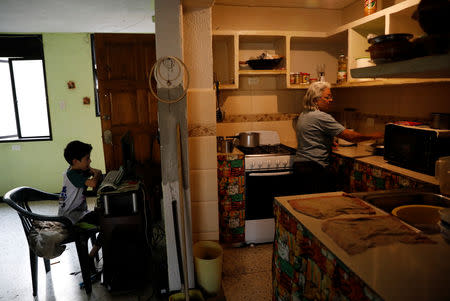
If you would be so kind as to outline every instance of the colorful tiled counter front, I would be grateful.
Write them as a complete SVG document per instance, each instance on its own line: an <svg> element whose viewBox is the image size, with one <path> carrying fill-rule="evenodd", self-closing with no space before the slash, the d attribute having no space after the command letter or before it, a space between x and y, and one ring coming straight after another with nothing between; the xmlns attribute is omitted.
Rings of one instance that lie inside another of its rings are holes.
<svg viewBox="0 0 450 301"><path fill-rule="evenodd" d="M450 300L450 247L439 234L429 236L436 244L413 244L394 243L390 245L371 248L359 254L350 255L341 248L325 233L321 230L322 220L311 217L298 212L291 207L288 201L292 199L339 195L343 192L334 192L312 195L306 195L276 198L274 205L276 225L273 261L273 301L299 300L303 301L310 300L394 300ZM387 215L382 211L373 207L376 211L376 215ZM345 215L345 217L361 217L361 215Z"/></svg>
<svg viewBox="0 0 450 301"><path fill-rule="evenodd" d="M352 147L348 147L346 153L336 150L332 154L331 167L337 174L337 184L338 189L348 192L358 192L399 189L405 189L419 191L435 192L439 193L439 186L438 182L434 177L416 172L387 163L381 156L363 156L355 151L351 152ZM356 154L361 155L357 158ZM351 153L355 156L350 156Z"/></svg>
<svg viewBox="0 0 450 301"><path fill-rule="evenodd" d="M351 192L364 191L390 190L395 189L406 189L418 191L426 191L439 193L439 183L434 177L396 166L388 163L380 156L372 156L368 157L355 159L350 179Z"/></svg>
<svg viewBox="0 0 450 301"><path fill-rule="evenodd" d="M217 155L218 165L218 188L219 210L219 235L221 243L234 244L245 243L245 181L244 158L243 154L234 153L220 154Z"/></svg>

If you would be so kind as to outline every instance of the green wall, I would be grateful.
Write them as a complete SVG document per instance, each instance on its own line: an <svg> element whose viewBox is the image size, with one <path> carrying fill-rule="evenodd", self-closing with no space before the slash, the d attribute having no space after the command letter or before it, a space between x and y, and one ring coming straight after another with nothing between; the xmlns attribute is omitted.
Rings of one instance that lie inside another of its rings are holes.
<svg viewBox="0 0 450 301"><path fill-rule="evenodd" d="M63 151L67 143L73 140L78 140L92 144L93 148L91 155L91 166L105 171L104 156L101 135L101 127L100 118L95 116L95 104L90 42L89 34L43 34L45 62L48 98L53 141L30 142L0 143L0 196L16 186L29 186L52 192L59 192L62 184L62 173L68 166L63 157ZM67 89L67 81L75 81L76 89L71 90ZM82 99L87 96L91 99L90 105L84 105ZM12 145L19 145L21 150L12 150Z"/></svg>

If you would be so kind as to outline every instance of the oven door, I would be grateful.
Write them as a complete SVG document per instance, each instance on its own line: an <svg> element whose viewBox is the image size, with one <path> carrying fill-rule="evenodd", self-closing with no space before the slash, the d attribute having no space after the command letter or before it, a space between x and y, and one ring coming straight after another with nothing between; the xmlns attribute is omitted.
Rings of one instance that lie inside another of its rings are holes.
<svg viewBox="0 0 450 301"><path fill-rule="evenodd" d="M246 220L252 220L274 218L273 205L274 197L296 194L296 181L293 170L284 170L280 171L274 170L276 171L256 171L246 172L246 180L245 184L246 188L246 209L245 216Z"/></svg>

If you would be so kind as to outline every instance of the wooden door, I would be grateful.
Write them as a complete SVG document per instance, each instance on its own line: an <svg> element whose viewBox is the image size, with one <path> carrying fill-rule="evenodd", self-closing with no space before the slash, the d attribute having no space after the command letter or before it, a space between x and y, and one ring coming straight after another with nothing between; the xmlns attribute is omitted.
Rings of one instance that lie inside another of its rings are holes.
<svg viewBox="0 0 450 301"><path fill-rule="evenodd" d="M94 40L98 82L98 92L100 108L102 131L106 170L117 169L122 163L121 138L126 132L130 131L134 144L135 159L142 165L152 163L160 163L159 147L156 138L158 128L157 113L157 101L151 93L148 84L148 78L150 70L156 59L155 52L155 34L94 34ZM108 142L104 133L109 130L112 135L112 142Z"/></svg>

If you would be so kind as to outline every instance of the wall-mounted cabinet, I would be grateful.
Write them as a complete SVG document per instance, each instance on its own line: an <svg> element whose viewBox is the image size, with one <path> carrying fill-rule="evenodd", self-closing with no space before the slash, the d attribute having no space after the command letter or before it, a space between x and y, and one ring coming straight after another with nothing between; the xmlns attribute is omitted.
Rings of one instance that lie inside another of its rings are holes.
<svg viewBox="0 0 450 301"><path fill-rule="evenodd" d="M270 55L275 55L283 58L278 66L272 70L257 70L245 69L240 66L239 70L239 74L251 75L252 74L258 75L279 74L286 74L286 36L280 35L268 35L264 33L260 35L244 34L239 34L239 62L244 62L250 59L255 59L263 53L266 53Z"/></svg>
<svg viewBox="0 0 450 301"><path fill-rule="evenodd" d="M328 37L312 37L290 36L289 39L289 55L287 59L289 62L288 75L286 79L287 88L307 88L308 84L294 84L290 82L290 73L309 73L311 78L319 79L319 66L324 67L325 80L331 83L336 83L337 78L338 60L339 55L343 54L347 55L347 31L345 31Z"/></svg>
<svg viewBox="0 0 450 301"><path fill-rule="evenodd" d="M238 46L237 38L237 34L214 34L213 37L212 50L213 48L213 59L214 81L220 81L220 87L226 89L238 89L238 77L237 68L238 62L236 59L236 55L238 52L237 46Z"/></svg>
<svg viewBox="0 0 450 301"><path fill-rule="evenodd" d="M412 33L415 38L424 34L419 25L411 16L416 9L420 0L406 0L372 14L361 18L339 27L330 32L298 31L217 31L213 33L213 43L214 71L221 84L221 89L239 89L239 77L246 76L263 76L268 75L275 76L282 83L281 88L294 89L306 89L309 84L290 84L290 73L309 73L312 78L318 78L317 65L325 64L325 80L332 83L334 87L371 86L377 85L418 83L433 81L449 81L450 69L448 55L440 58L439 62L444 66L427 72L424 66L428 60L436 61L434 59L416 58L419 70L415 74L413 68L407 68L408 74L400 71L395 76L395 69L409 65L405 62L397 62L392 64L386 64L361 69L379 71L368 73L360 73L356 67L356 59L371 56L367 51L370 45L367 41L367 34L381 35L395 33ZM245 61L258 56L264 52L279 55L285 58L275 70L250 70L246 68L240 67L239 61ZM341 84L336 84L338 63L338 56L344 53L347 57L347 83ZM390 82L379 78L398 77L395 81ZM379 72L389 67L389 74ZM405 76L405 80L400 79Z"/></svg>

